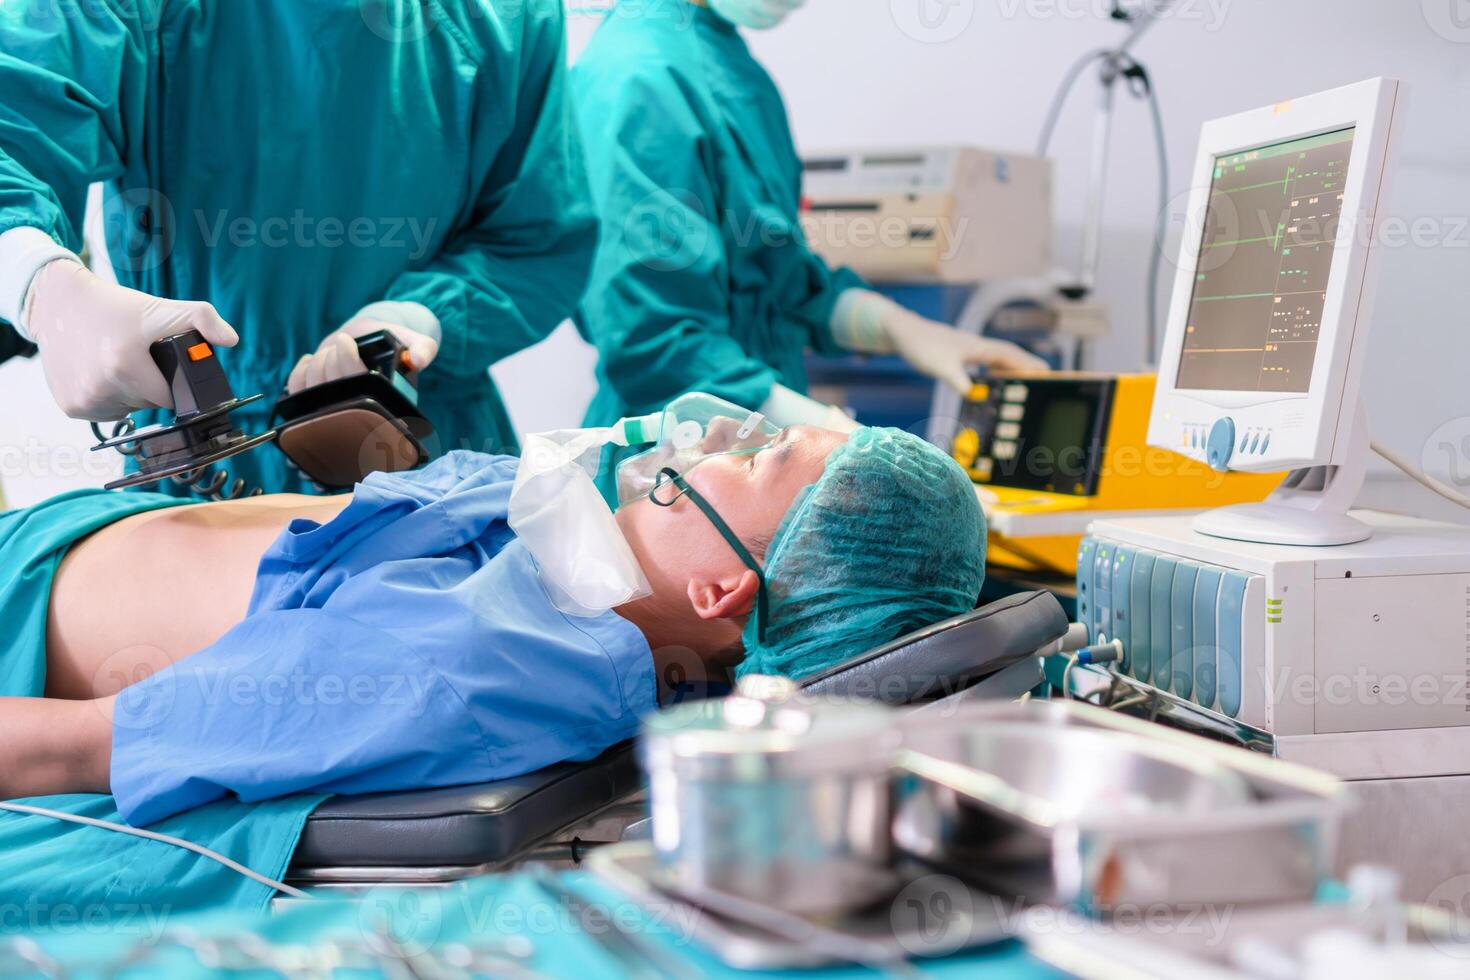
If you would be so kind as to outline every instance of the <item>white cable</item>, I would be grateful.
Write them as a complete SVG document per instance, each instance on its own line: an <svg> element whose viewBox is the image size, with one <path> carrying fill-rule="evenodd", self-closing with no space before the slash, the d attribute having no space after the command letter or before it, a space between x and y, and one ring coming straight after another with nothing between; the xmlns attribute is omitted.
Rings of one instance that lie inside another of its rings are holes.
<svg viewBox="0 0 1470 980"><path fill-rule="evenodd" d="M25 814L48 817L54 819L103 829L177 846L219 863L227 868L261 884L296 898L313 898L309 894L286 884L266 877L221 854L187 840L111 822L30 805L5 802L0 802L0 809Z"/></svg>
<svg viewBox="0 0 1470 980"><path fill-rule="evenodd" d="M1054 95L1043 123L1036 153L1037 156L1045 157L1064 106L1082 72L1094 62L1108 57L1111 52L1107 49L1097 49L1087 53L1077 60L1066 72Z"/></svg>
<svg viewBox="0 0 1470 980"><path fill-rule="evenodd" d="M1147 95L1156 147L1158 175L1158 209L1154 228L1153 251L1148 272L1146 306L1147 331L1145 369L1158 364L1159 345L1162 325L1159 318L1158 290L1167 232L1167 213L1169 206L1169 165L1163 117L1151 75L1146 75Z"/></svg>
<svg viewBox="0 0 1470 980"><path fill-rule="evenodd" d="M1374 452L1430 491L1459 506L1470 509L1470 496L1461 493L1438 480L1416 467L1393 450L1377 442L1372 442L1371 447Z"/></svg>
<svg viewBox="0 0 1470 980"><path fill-rule="evenodd" d="M1107 706L1111 710L1119 711L1123 709L1147 702L1151 699L1152 695L1148 693L1140 693L1122 699Z"/></svg>

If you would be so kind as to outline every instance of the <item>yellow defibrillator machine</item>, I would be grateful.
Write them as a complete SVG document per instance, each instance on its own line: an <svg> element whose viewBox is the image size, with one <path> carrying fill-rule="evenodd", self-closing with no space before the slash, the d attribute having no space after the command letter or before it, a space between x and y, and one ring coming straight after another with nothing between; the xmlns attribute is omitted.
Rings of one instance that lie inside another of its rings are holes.
<svg viewBox="0 0 1470 980"><path fill-rule="evenodd" d="M951 452L980 488L989 526L988 562L1024 571L1075 575L1079 541L1090 521L1112 517L1174 514L1263 499L1281 480L1282 474L1220 473L1201 462L1146 444L1156 376L1083 373L995 376L978 380L964 403Z"/></svg>

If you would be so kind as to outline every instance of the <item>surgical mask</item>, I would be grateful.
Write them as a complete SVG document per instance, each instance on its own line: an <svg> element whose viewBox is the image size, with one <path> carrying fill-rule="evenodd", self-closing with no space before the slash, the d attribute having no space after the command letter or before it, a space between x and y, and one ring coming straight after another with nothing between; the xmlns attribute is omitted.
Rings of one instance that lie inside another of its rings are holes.
<svg viewBox="0 0 1470 980"><path fill-rule="evenodd" d="M687 496L690 500L710 522L744 564L757 575L759 584L756 602L757 637L764 644L769 606L765 573L763 568L709 502L687 482L683 475L673 468L665 467L657 474L657 482L648 495L650 502L659 507L672 507L680 497Z"/></svg>
<svg viewBox="0 0 1470 980"><path fill-rule="evenodd" d="M722 399L702 393L692 393L676 399L661 414L618 424L628 433L630 446L645 441L653 443L653 448L620 463L615 474L620 506L645 497L665 478L660 474L667 468L686 475L705 460L719 456L757 452L768 447L782 431L761 414L744 409Z"/></svg>
<svg viewBox="0 0 1470 980"><path fill-rule="evenodd" d="M651 594L651 589L633 551L594 482L603 446L610 444L627 445L630 427L622 423L606 429L565 430L528 435L523 442L522 456L509 501L508 524L535 560L542 583L555 607L571 616L589 617Z"/></svg>
<svg viewBox="0 0 1470 980"><path fill-rule="evenodd" d="M708 0L710 7L723 18L736 25L759 30L764 30L776 27L797 9L804 5L807 0Z"/></svg>
<svg viewBox="0 0 1470 980"><path fill-rule="evenodd" d="M651 594L651 588L615 518L594 483L605 445L653 447L622 462L616 471L620 505L646 497L671 478L665 473L687 473L705 460L719 456L755 452L768 447L782 431L762 416L705 393L690 393L675 400L661 413L623 419L611 427L552 431L527 435L509 503L508 524L536 561L541 581L554 605L571 616L591 616ZM717 517L712 518L728 539L733 538Z"/></svg>

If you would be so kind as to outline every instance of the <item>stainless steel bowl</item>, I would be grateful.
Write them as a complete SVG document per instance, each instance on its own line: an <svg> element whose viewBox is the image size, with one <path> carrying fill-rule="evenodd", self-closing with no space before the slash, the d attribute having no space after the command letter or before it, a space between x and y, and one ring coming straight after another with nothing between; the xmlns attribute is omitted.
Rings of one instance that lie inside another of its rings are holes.
<svg viewBox="0 0 1470 980"><path fill-rule="evenodd" d="M1025 704L977 705L943 715L915 716L896 767L910 775L894 826L897 848L998 892L1099 911L1157 904L1244 903L1308 899L1328 871L1344 799L1338 782L1268 758L1069 700Z"/></svg>
<svg viewBox="0 0 1470 980"><path fill-rule="evenodd" d="M1135 735L1078 728L1048 728L1018 723L998 723L963 730L954 734L942 757L915 751L906 767L934 786L932 817L954 825L933 829L996 862L1045 860L1050 853L1049 831L1069 824L1127 820L1134 817L1167 814L1181 817L1244 803L1250 795L1244 779L1215 763L1180 756Z"/></svg>
<svg viewBox="0 0 1470 980"><path fill-rule="evenodd" d="M649 781L653 842L668 887L685 892L719 891L802 916L840 915L884 899L896 888L891 839L892 800L890 770L899 740L891 711L873 703L801 696L792 685L769 678L746 679L734 697L664 710L646 721L640 741L640 756Z"/></svg>

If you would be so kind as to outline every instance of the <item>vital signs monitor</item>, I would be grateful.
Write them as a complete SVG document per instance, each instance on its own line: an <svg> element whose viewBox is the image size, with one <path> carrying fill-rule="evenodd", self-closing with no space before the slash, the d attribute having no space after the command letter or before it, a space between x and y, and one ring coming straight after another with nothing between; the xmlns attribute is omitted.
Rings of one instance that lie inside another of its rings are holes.
<svg viewBox="0 0 1470 980"><path fill-rule="evenodd" d="M1149 430L1149 443L1204 461L1219 471L1293 471L1265 503L1233 505L1203 514L1194 521L1197 531L1223 537L1278 543L1331 545L1364 539L1370 529L1346 514L1362 484L1369 438L1358 397L1371 311L1375 225L1387 175L1400 87L1396 81L1376 79L1212 121L1202 129Z"/></svg>

